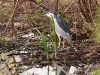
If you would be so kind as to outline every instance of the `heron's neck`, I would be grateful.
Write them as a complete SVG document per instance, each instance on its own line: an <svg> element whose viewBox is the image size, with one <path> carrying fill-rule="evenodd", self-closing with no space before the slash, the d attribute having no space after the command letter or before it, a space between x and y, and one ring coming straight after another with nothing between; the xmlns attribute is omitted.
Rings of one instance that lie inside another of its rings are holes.
<svg viewBox="0 0 100 75"><path fill-rule="evenodd" d="M56 19L57 16L56 15L52 15L51 19L52 17L52 19Z"/></svg>

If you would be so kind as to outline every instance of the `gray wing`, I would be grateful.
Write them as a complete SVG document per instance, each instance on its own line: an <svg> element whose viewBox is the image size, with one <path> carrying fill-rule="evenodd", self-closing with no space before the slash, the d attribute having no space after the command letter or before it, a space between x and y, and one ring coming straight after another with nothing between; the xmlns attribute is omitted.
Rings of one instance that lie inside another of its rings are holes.
<svg viewBox="0 0 100 75"><path fill-rule="evenodd" d="M65 22L60 16L57 16L57 20L56 18L57 22L63 31L64 30L66 33L66 35L60 34L63 35L64 38L67 39L68 43L71 44L72 42L71 36L70 35L70 31L67 24Z"/></svg>
<svg viewBox="0 0 100 75"><path fill-rule="evenodd" d="M59 16L56 17L57 22L61 28L61 29L70 34L70 31L67 24L66 25L65 21Z"/></svg>

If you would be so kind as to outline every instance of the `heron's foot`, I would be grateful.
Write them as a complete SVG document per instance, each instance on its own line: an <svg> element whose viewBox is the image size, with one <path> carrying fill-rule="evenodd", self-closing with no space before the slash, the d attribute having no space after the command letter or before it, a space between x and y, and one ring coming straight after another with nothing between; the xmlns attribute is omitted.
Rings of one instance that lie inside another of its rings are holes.
<svg viewBox="0 0 100 75"><path fill-rule="evenodd" d="M58 44L58 48L60 48L60 41Z"/></svg>
<svg viewBox="0 0 100 75"><path fill-rule="evenodd" d="M64 38L62 44L63 42L63 48L65 48L65 46L66 40Z"/></svg>
<svg viewBox="0 0 100 75"><path fill-rule="evenodd" d="M63 48L65 48L65 42L63 42Z"/></svg>

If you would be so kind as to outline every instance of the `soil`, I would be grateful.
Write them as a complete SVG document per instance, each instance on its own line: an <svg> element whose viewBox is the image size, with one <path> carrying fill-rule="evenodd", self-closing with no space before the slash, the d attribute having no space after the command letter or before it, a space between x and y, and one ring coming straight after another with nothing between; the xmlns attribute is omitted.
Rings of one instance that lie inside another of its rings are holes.
<svg viewBox="0 0 100 75"><path fill-rule="evenodd" d="M80 67L81 69L78 73L78 75L87 75L91 70L93 68L99 63L100 63L100 58L99 60L100 52L100 43L96 43L95 41L91 39L81 40L76 40L78 41L73 40L73 46L70 46L66 41L66 47L64 48L62 48L62 42L61 44L61 48L57 48L56 56L55 57L54 49L52 45L50 47L48 56L49 56L49 60L45 59L48 58L46 57L46 53L42 45L37 45L33 42L42 42L39 40L35 40L29 39L27 43L26 44L27 38L25 38L21 37L16 40L12 40L7 42L8 43L7 47L3 42L0 42L0 47L1 51L0 49L1 56L3 54L1 61L2 64L2 62L7 65L6 66L10 73L11 73L12 75L14 70L14 74L18 74L19 72L23 72L22 66L28 66L28 68L26 69L32 68L33 65L40 65L37 67L42 67L48 65L53 65L54 61L57 65L62 66L64 66L65 70L66 68L70 68L70 66L75 66L76 68ZM21 60L22 61L16 61L19 59L15 60L17 58L13 56L19 56ZM5 67L1 68L4 69L4 68ZM12 69L15 68L15 70ZM7 66L8 65L10 66Z"/></svg>

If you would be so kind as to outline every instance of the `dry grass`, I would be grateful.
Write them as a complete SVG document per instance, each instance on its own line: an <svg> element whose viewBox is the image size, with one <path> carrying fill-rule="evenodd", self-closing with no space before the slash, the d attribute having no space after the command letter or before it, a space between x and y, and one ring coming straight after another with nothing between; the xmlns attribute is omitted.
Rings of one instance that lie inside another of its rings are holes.
<svg viewBox="0 0 100 75"><path fill-rule="evenodd" d="M95 9L97 5L98 2L95 0L62 0L64 1L60 0L49 0L51 1L45 0L47 1L43 0L40 2L42 3L37 3L37 1L27 0L14 0L16 1L10 0L8 0L4 1L0 1L0 7L1 9L0 14L1 18L0 16L0 22L2 23L6 23L6 26L4 30L4 33L1 33L6 35L6 33L10 28L10 36L16 36L16 34L19 30L20 28L22 31L24 27L25 28L26 24L30 26L27 27L32 27L36 26L36 24L40 25L41 23L45 25L47 25L47 23L42 23L44 20L41 15L42 14L46 12L44 11L52 10L56 11L56 13L60 14L64 19L64 20L68 22L69 26L73 36L74 38L74 34L77 38L78 36L83 37L81 36L85 35L85 38L89 38L90 37L92 32L93 32L93 28L92 23L94 20L95 13ZM15 29L14 23L16 22L20 23L20 27L16 28ZM34 19L34 25L32 22ZM33 16L35 15L36 17ZM30 17L31 16L33 17ZM24 29L25 30L27 29Z"/></svg>

